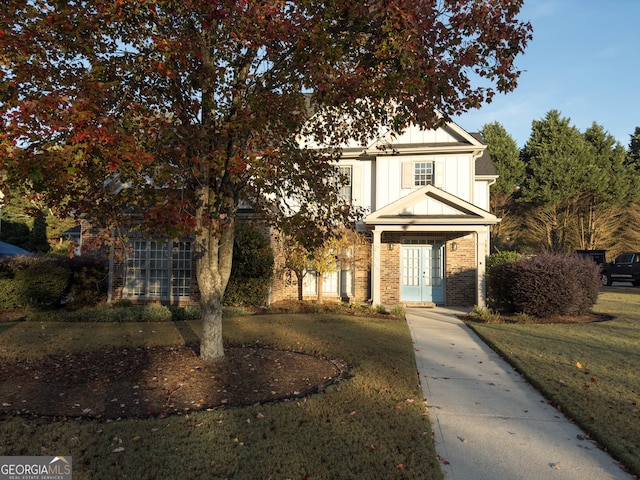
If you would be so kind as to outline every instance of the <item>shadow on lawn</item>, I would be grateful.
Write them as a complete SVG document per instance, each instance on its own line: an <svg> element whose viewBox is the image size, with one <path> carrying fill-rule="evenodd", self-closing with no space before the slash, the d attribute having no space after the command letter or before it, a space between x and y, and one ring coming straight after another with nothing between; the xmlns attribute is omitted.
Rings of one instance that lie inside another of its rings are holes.
<svg viewBox="0 0 640 480"><path fill-rule="evenodd" d="M6 332L15 327L19 322L15 321L12 321L8 322L0 322L0 335L1 335Z"/></svg>
<svg viewBox="0 0 640 480"><path fill-rule="evenodd" d="M194 351L196 355L200 355L200 338L197 334L193 329L190 323L180 320L173 320L173 324L176 329L182 338L186 347Z"/></svg>

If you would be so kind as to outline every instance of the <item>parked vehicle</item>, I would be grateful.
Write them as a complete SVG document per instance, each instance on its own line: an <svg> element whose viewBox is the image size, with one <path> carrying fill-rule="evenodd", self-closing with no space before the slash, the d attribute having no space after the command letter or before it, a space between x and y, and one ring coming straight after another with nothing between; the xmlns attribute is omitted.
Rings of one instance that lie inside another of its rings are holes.
<svg viewBox="0 0 640 480"><path fill-rule="evenodd" d="M0 258L10 257L22 255L30 256L34 254L17 246L4 242L0 241Z"/></svg>
<svg viewBox="0 0 640 480"><path fill-rule="evenodd" d="M640 286L640 252L626 252L619 255L612 261L603 265L602 277L602 284L606 286L611 285L613 281L631 282L635 286Z"/></svg>
<svg viewBox="0 0 640 480"><path fill-rule="evenodd" d="M589 258L593 260L597 264L599 265L602 271L604 264L606 264L606 250L576 250L574 253L585 258Z"/></svg>

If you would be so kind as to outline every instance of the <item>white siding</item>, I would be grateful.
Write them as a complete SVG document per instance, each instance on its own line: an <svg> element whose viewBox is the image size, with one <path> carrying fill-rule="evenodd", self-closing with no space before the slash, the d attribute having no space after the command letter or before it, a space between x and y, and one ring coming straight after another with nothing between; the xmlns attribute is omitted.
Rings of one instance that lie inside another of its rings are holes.
<svg viewBox="0 0 640 480"><path fill-rule="evenodd" d="M442 128L434 130L422 130L415 126L411 126L400 135L390 140L392 144L422 144L445 143L459 142L463 140L446 129Z"/></svg>
<svg viewBox="0 0 640 480"><path fill-rule="evenodd" d="M377 157L376 164L376 175L377 179L376 192L375 210L378 210L412 192L414 188L402 188L402 162L435 162L435 186L440 188L466 201L474 202L472 189L473 183L471 165L471 155L433 155L411 156L387 156Z"/></svg>
<svg viewBox="0 0 640 480"><path fill-rule="evenodd" d="M430 198L426 198L425 200L407 207L403 213L409 215L462 215L462 212L456 209L450 207L442 203Z"/></svg>
<svg viewBox="0 0 640 480"><path fill-rule="evenodd" d="M472 161L471 156L467 155L450 155L438 157L438 161L442 161L445 165L444 190L466 201L473 202L472 191L472 187L473 183L471 165Z"/></svg>
<svg viewBox="0 0 640 480"><path fill-rule="evenodd" d="M474 204L483 209L490 212L489 193L490 181L482 181L476 181L475 184L474 195Z"/></svg>
<svg viewBox="0 0 640 480"><path fill-rule="evenodd" d="M354 206L362 207L371 212L372 205L373 191L375 187L372 177L372 161L368 160L363 161L359 160L348 160L339 162L339 166L350 166L352 169L352 201Z"/></svg>

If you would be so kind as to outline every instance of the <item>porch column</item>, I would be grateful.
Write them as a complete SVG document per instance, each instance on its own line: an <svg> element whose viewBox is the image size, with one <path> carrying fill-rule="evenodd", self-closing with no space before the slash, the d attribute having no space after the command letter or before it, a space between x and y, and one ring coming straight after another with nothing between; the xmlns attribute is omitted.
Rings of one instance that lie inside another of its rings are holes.
<svg viewBox="0 0 640 480"><path fill-rule="evenodd" d="M488 226L483 229L478 229L476 233L477 245L476 253L477 257L477 303L478 307L486 307L486 262L490 252Z"/></svg>
<svg viewBox="0 0 640 480"><path fill-rule="evenodd" d="M371 295L372 305L380 305L380 271L381 259L380 255L381 239L381 232L374 227L373 231L373 235L371 271Z"/></svg>

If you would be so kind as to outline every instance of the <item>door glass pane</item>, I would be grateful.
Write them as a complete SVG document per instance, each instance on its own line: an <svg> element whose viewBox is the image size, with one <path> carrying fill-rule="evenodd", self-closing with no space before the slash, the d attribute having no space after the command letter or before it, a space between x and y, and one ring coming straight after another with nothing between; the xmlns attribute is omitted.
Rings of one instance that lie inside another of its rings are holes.
<svg viewBox="0 0 640 480"><path fill-rule="evenodd" d="M436 246L431 249L431 275L432 285L437 286L442 285L442 250L440 247Z"/></svg>
<svg viewBox="0 0 640 480"><path fill-rule="evenodd" d="M403 251L403 257L402 266L403 264L402 278L403 286L420 286L420 248L405 248Z"/></svg>

